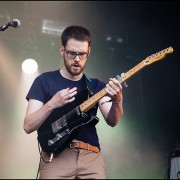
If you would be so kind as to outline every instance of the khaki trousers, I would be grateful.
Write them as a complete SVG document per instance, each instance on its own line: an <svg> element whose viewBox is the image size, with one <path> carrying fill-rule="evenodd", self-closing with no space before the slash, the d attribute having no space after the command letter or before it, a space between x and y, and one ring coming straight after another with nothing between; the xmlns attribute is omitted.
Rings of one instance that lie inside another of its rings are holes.
<svg viewBox="0 0 180 180"><path fill-rule="evenodd" d="M97 153L90 151L82 149L74 148L70 148L68 147L62 152L54 156L51 162L47 163L42 160L41 159L40 166L40 179L105 179L105 170L104 161L101 152ZM50 157L47 153L43 153L43 160L48 161Z"/></svg>

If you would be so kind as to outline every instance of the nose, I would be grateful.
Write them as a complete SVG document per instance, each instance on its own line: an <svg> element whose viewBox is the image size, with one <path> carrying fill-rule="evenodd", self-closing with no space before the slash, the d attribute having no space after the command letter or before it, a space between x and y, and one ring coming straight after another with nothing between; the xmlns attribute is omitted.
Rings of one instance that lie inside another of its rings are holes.
<svg viewBox="0 0 180 180"><path fill-rule="evenodd" d="M74 59L76 61L80 61L79 55L77 53Z"/></svg>

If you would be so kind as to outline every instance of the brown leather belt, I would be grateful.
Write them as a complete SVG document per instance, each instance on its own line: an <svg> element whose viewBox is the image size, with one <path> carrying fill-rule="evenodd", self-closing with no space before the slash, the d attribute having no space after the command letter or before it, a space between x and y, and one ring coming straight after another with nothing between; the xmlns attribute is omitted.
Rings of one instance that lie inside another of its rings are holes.
<svg viewBox="0 0 180 180"><path fill-rule="evenodd" d="M90 144L82 142L71 142L70 144L70 148L77 148L84 149L90 151L92 151L98 153L100 151L98 147L90 145Z"/></svg>

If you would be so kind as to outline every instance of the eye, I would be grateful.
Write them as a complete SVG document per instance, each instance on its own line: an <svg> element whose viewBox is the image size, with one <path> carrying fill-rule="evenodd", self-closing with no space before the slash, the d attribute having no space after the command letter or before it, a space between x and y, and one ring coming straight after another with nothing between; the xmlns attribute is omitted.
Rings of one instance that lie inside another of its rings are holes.
<svg viewBox="0 0 180 180"><path fill-rule="evenodd" d="M82 52L80 52L79 55L86 55L88 53Z"/></svg>
<svg viewBox="0 0 180 180"><path fill-rule="evenodd" d="M76 55L76 52L70 51L68 53L73 56Z"/></svg>

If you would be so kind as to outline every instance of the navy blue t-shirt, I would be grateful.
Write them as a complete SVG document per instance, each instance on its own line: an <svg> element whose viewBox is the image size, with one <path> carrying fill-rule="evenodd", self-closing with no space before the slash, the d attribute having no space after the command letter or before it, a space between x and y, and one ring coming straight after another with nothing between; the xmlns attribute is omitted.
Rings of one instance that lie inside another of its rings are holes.
<svg viewBox="0 0 180 180"><path fill-rule="evenodd" d="M26 97L27 100L31 99L35 99L40 101L44 103L44 104L48 102L57 92L61 90L69 87L70 88L77 87L77 92L80 93L83 89L87 89L87 85L85 80L85 76L84 73L82 77L79 81L74 81L64 78L61 74L59 70L54 70L56 71L52 71L43 73L37 77L35 79ZM76 137L73 138L87 143L100 148L99 141L95 126L81 130L80 131ZM92 82L92 88L93 94L95 94L105 87L105 83L97 79L89 78ZM47 127L47 123L51 120L47 118L38 130L37 129L38 132L48 130ZM94 106L96 107L93 107L92 115L96 115L98 106ZM56 112L55 111L51 113L49 117L52 115L53 116L57 116L57 118L60 118Z"/></svg>

